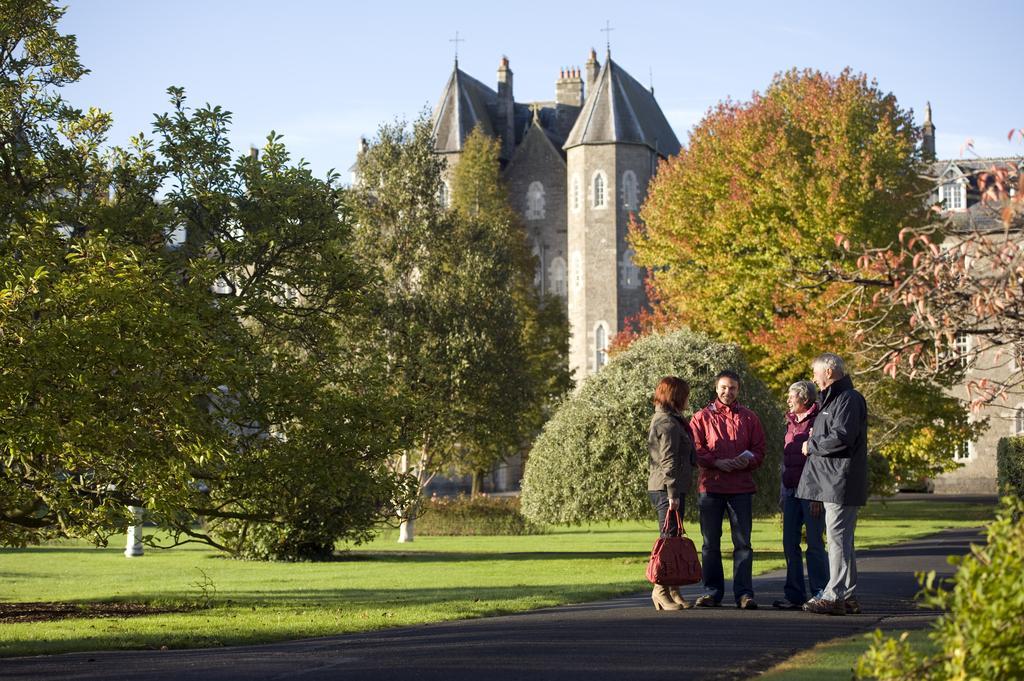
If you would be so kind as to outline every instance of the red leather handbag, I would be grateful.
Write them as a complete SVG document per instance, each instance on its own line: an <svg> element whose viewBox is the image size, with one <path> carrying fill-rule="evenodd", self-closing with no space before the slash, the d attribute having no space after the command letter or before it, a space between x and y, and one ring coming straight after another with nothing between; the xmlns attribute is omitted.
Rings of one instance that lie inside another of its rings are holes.
<svg viewBox="0 0 1024 681"><path fill-rule="evenodd" d="M659 538L653 547L646 572L647 579L654 584L666 586L681 586L697 583L702 580L702 570L694 543L686 536L679 513L675 511L677 521L681 535L677 537ZM669 518L667 513L663 532L668 532Z"/></svg>

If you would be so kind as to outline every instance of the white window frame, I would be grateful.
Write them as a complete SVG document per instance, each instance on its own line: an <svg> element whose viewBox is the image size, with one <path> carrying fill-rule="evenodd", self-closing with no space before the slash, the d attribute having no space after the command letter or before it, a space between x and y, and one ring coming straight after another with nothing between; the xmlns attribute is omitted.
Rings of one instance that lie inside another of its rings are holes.
<svg viewBox="0 0 1024 681"><path fill-rule="evenodd" d="M966 187L963 180L953 179L940 185L939 190L939 200L942 205L942 210L950 212L963 212L966 208Z"/></svg>
<svg viewBox="0 0 1024 681"><path fill-rule="evenodd" d="M961 368L967 368L969 363L970 355L972 347L972 340L970 334L966 332L956 332L954 337L953 350L955 358Z"/></svg>
<svg viewBox="0 0 1024 681"><path fill-rule="evenodd" d="M1020 403L1014 408L1010 426L1010 434L1013 436L1024 435L1024 403Z"/></svg>
<svg viewBox="0 0 1024 681"><path fill-rule="evenodd" d="M534 181L529 184L526 195L526 207L525 216L527 220L540 220L545 218L545 191L543 185L540 181Z"/></svg>
<svg viewBox="0 0 1024 681"><path fill-rule="evenodd" d="M609 329L607 323L603 321L598 321L594 327L594 368L595 373L599 372L608 363Z"/></svg>
<svg viewBox="0 0 1024 681"><path fill-rule="evenodd" d="M560 256L556 256L551 261L549 268L549 280L551 284L550 289L551 293L560 297L566 297L568 290L568 273L566 260Z"/></svg>
<svg viewBox="0 0 1024 681"><path fill-rule="evenodd" d="M591 194L591 206L595 209L606 209L608 206L609 189L607 176L604 171L598 170L593 175L590 182ZM600 188L598 183L600 180Z"/></svg>

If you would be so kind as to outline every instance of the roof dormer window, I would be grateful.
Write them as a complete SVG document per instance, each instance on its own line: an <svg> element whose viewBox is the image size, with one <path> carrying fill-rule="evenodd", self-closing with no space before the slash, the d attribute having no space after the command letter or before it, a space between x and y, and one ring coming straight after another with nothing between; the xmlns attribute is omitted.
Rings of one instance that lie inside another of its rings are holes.
<svg viewBox="0 0 1024 681"><path fill-rule="evenodd" d="M940 186L939 198L944 210L951 211L963 210L965 207L965 188L964 183L957 181L948 182Z"/></svg>

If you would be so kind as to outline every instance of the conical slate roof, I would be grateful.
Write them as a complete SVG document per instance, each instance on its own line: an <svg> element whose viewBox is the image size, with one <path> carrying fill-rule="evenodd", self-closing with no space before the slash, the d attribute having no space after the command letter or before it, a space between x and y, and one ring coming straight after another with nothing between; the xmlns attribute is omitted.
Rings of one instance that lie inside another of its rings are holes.
<svg viewBox="0 0 1024 681"><path fill-rule="evenodd" d="M435 152L461 152L465 140L477 124L481 125L484 132L491 137L495 136L490 114L496 108L497 92L460 70L457 63L434 111L433 122L433 131L435 138Z"/></svg>
<svg viewBox="0 0 1024 681"><path fill-rule="evenodd" d="M612 142L644 144L665 158L679 152L680 144L651 92L637 81L611 59L609 54L564 145L565 149L585 144L614 143Z"/></svg>

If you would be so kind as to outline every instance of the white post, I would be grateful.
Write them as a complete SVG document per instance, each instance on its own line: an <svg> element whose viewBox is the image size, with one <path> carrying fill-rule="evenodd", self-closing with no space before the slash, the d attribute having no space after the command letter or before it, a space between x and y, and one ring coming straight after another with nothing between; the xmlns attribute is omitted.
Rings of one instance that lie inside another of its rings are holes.
<svg viewBox="0 0 1024 681"><path fill-rule="evenodd" d="M144 508L137 506L129 506L132 512L136 523L128 527L126 546L124 553L125 557L138 557L144 555L144 548L142 543L143 521Z"/></svg>

